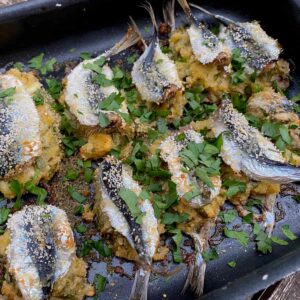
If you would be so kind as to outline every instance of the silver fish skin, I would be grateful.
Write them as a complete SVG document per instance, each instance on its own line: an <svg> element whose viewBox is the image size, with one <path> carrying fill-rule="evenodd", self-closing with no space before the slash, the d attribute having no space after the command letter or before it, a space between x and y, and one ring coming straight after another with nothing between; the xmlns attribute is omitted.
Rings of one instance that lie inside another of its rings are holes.
<svg viewBox="0 0 300 300"><path fill-rule="evenodd" d="M245 72L250 73L255 70L260 71L268 64L273 61L278 59L282 50L277 41L269 36L267 34L261 27L257 21L249 22L236 22L223 16L214 14L200 6L195 4L189 4L192 6L211 16L217 20L223 25L220 30L219 37L224 43L227 48L231 51L236 48L240 50L241 56L245 58L246 62Z"/></svg>
<svg viewBox="0 0 300 300"><path fill-rule="evenodd" d="M81 125L90 126L95 126L99 125L99 114L102 113L106 115L112 122L119 118L120 119L119 115L113 111L105 111L100 109L99 104L107 97L114 93L119 95L119 90L113 85L102 87L92 81L94 71L93 71L84 67L87 65L93 63L100 59L106 58L106 62L113 56L121 52L135 44L140 38L134 30L130 27L124 37L113 47L109 50L93 59L85 60L77 65L66 78L66 85L64 93L64 99L70 111L76 118ZM102 73L106 79L111 80L113 79L113 72L108 63L105 63L102 68ZM123 105L120 110L122 112L127 113L127 108Z"/></svg>
<svg viewBox="0 0 300 300"><path fill-rule="evenodd" d="M10 88L16 88L15 94L14 94L9 101L2 99L0 101L0 178L11 175L26 164L32 163L41 153L40 122L40 118L31 95L27 91L22 83L17 78L12 75L0 75L0 88L4 90Z"/></svg>
<svg viewBox="0 0 300 300"><path fill-rule="evenodd" d="M151 271L151 262L159 242L158 222L155 216L151 201L147 199L138 201L138 206L143 215L140 222L136 221L125 201L119 195L120 188L126 188L138 195L140 194L142 190L138 183L132 179L131 169L120 161L108 155L103 161L96 172L97 185L100 190L100 205L101 209L108 217L113 228L125 237L131 246L137 251L140 262L140 267L135 276L135 280L131 294L130 299L147 299L148 282Z"/></svg>
<svg viewBox="0 0 300 300"><path fill-rule="evenodd" d="M220 40L214 33L212 33L206 25L198 20L193 14L187 1L185 0L177 0L183 9L190 25L187 30L192 48L194 54L198 61L204 64L213 63L222 53L222 56L229 55L229 50Z"/></svg>
<svg viewBox="0 0 300 300"><path fill-rule="evenodd" d="M149 13L153 24L154 32L149 45L146 44L142 37L140 38L144 41L145 50L138 60L134 63L133 68L131 73L133 81L143 100L159 104L173 97L177 91L183 89L183 87L176 68L175 64L167 55L163 53L160 47L158 37L158 30L153 10L150 4L148 3L143 6ZM140 33L133 20L133 26L140 35Z"/></svg>
<svg viewBox="0 0 300 300"><path fill-rule="evenodd" d="M51 205L41 206L31 205L33 206L27 206L12 215L8 221L7 225L10 236L10 242L6 251L9 269L9 271L15 279L24 299L27 300L39 300L48 299L53 285L56 281L67 273L71 265L72 260L75 255L75 243L72 230L69 223L65 212L57 207Z"/></svg>
<svg viewBox="0 0 300 300"><path fill-rule="evenodd" d="M216 114L213 131L216 137L222 133L223 139L223 144L221 154L223 161L228 165L236 172L242 171L250 178L254 180L281 183L287 183L296 181L300 181L300 168L291 165L286 163L281 153L270 140L262 135L259 130L249 125L245 117L235 109L229 99L224 99Z"/></svg>
<svg viewBox="0 0 300 300"><path fill-rule="evenodd" d="M226 27L222 26L219 37L224 40L225 44L231 51L236 48L240 50L241 56L245 58L246 62L246 66L245 70L248 74L255 70L260 71L268 64L278 59L281 52L281 48L276 40L268 36L264 30L261 27L258 22L254 21L252 22L244 22L242 23L238 22L234 23L232 22Z"/></svg>
<svg viewBox="0 0 300 300"><path fill-rule="evenodd" d="M168 164L168 169L172 175L171 179L176 185L177 193L179 197L183 197L185 193L192 192L193 186L197 186L200 191L206 192L210 196L199 195L190 200L189 203L192 207L198 208L210 203L215 197L219 194L221 186L221 181L219 176L211 178L215 188L209 188L206 186L192 175L183 171L184 166L179 155L182 150L187 147L190 142L194 142L199 144L204 142L202 135L191 129L187 128L176 133L171 135L164 140L159 146L161 158ZM176 139L177 136L183 133L185 135L185 139L178 141Z"/></svg>

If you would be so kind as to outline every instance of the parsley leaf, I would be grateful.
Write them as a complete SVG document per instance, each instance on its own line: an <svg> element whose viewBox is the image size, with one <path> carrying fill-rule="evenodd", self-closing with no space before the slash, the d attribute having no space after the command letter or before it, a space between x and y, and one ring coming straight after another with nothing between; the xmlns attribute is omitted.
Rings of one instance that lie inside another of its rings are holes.
<svg viewBox="0 0 300 300"><path fill-rule="evenodd" d="M44 104L44 100L40 89L38 89L34 94L32 98L33 98L34 101L37 106L39 105L43 105Z"/></svg>
<svg viewBox="0 0 300 300"><path fill-rule="evenodd" d="M127 62L128 64L132 64L137 60L138 56L138 54L134 53L136 54L133 54L127 57Z"/></svg>
<svg viewBox="0 0 300 300"><path fill-rule="evenodd" d="M206 262L214 260L219 258L218 252L217 252L216 248L212 248L212 249L205 251L202 252L202 256L203 258Z"/></svg>
<svg viewBox="0 0 300 300"><path fill-rule="evenodd" d="M0 91L0 99L4 99L8 97L12 97L15 93L16 91L16 87L10 87L12 88L8 88Z"/></svg>
<svg viewBox="0 0 300 300"><path fill-rule="evenodd" d="M71 180L71 181L75 180L79 177L79 173L73 169L68 169L66 173L65 177L67 180Z"/></svg>
<svg viewBox="0 0 300 300"><path fill-rule="evenodd" d="M236 266L236 262L235 261L231 261L227 263L229 267L234 268Z"/></svg>
<svg viewBox="0 0 300 300"><path fill-rule="evenodd" d="M242 57L239 49L237 48L236 48L232 50L231 60L232 68L233 66L234 70L238 70L242 69L245 63L245 58Z"/></svg>
<svg viewBox="0 0 300 300"><path fill-rule="evenodd" d="M286 224L281 227L283 233L288 239L293 240L297 239L297 237L290 229L288 224Z"/></svg>
<svg viewBox="0 0 300 300"><path fill-rule="evenodd" d="M167 127L167 123L165 119L161 118L160 117L157 121L157 127L159 132L163 134L167 132L168 128Z"/></svg>
<svg viewBox="0 0 300 300"><path fill-rule="evenodd" d="M15 68L22 72L23 72L24 68L24 64L20 62L16 62L13 64L13 68Z"/></svg>
<svg viewBox="0 0 300 300"><path fill-rule="evenodd" d="M244 192L246 189L246 183L236 180L231 179L227 179L223 182L223 186L227 188L229 188L228 189L225 194L227 197L231 197L235 195L240 192Z"/></svg>
<svg viewBox="0 0 300 300"><path fill-rule="evenodd" d="M60 94L63 88L63 86L61 82L55 79L46 79L46 81L48 88L47 90L52 97L53 99L57 100L60 96Z"/></svg>
<svg viewBox="0 0 300 300"><path fill-rule="evenodd" d="M111 254L111 249L107 246L105 242L101 240L96 240L98 241L95 241L93 246L96 251L102 256L104 257L108 257L111 256L112 252Z"/></svg>
<svg viewBox="0 0 300 300"><path fill-rule="evenodd" d="M87 227L83 224L77 224L75 227L75 229L77 232L82 234L86 232L87 231Z"/></svg>
<svg viewBox="0 0 300 300"><path fill-rule="evenodd" d="M249 235L245 232L243 231L239 231L231 230L226 227L224 229L224 233L226 237L236 239L241 245L246 246L248 245L249 241Z"/></svg>
<svg viewBox="0 0 300 300"><path fill-rule="evenodd" d="M22 202L21 198L22 194L22 190L23 188L21 184L16 180L13 180L9 182L10 189L16 194L16 201L13 207L14 209L19 210L21 208Z"/></svg>
<svg viewBox="0 0 300 300"><path fill-rule="evenodd" d="M182 214L182 215L175 213L166 212L163 216L162 221L163 224L169 225L175 223L184 223L184 222L188 221L189 217L190 216L186 213Z"/></svg>
<svg viewBox="0 0 300 300"><path fill-rule="evenodd" d="M102 128L106 128L110 123L110 121L105 113L101 112L99 112L99 123Z"/></svg>
<svg viewBox="0 0 300 300"><path fill-rule="evenodd" d="M10 213L10 209L8 208L3 207L1 208L0 209L0 225L3 225L7 220Z"/></svg>
<svg viewBox="0 0 300 300"><path fill-rule="evenodd" d="M219 216L224 223L231 223L237 216L237 214L235 210L233 209L229 209L231 210L221 211L219 214Z"/></svg>
<svg viewBox="0 0 300 300"><path fill-rule="evenodd" d="M282 246L288 245L288 242L275 236L272 236L271 238L272 242L277 243L275 244L284 245Z"/></svg>
<svg viewBox="0 0 300 300"><path fill-rule="evenodd" d="M91 54L88 52L82 52L80 55L80 57L81 59L86 60L91 59Z"/></svg>
<svg viewBox="0 0 300 300"><path fill-rule="evenodd" d="M125 100L121 95L114 92L107 97L99 104L99 108L104 110L113 111L117 111L120 109L121 105L121 103Z"/></svg>
<svg viewBox="0 0 300 300"><path fill-rule="evenodd" d="M129 189L125 188L121 188L119 191L119 195L124 201L127 205L133 217L136 218L142 213L139 207L138 206L138 197L134 192Z"/></svg>
<svg viewBox="0 0 300 300"><path fill-rule="evenodd" d="M178 263L182 262L182 257L180 248L182 244L183 240L183 236L181 230L179 229L173 229L169 232L174 234L172 237L173 240L175 244L175 247L172 252L173 252L173 258L176 263Z"/></svg>
<svg viewBox="0 0 300 300"><path fill-rule="evenodd" d="M49 72L53 72L54 68L54 64L56 63L56 59L55 58L51 58L51 59L47 61L43 64L44 53L41 53L41 54L35 57L28 61L28 65L31 69L35 69L41 72L42 75L46 75Z"/></svg>
<svg viewBox="0 0 300 300"><path fill-rule="evenodd" d="M254 224L254 227L253 232L255 236L255 239L258 251L264 254L271 253L272 251L272 239L268 237L268 236L265 232L261 230L259 225L258 224Z"/></svg>
<svg viewBox="0 0 300 300"><path fill-rule="evenodd" d="M97 297L95 297L99 299L99 295L105 290L105 287L107 283L107 278L99 274L96 274L94 278L93 283L96 289L96 293Z"/></svg>
<svg viewBox="0 0 300 300"><path fill-rule="evenodd" d="M69 194L72 198L73 199L78 202L81 203L85 202L86 200L86 199L83 195L76 191L76 190L73 186L69 186L67 190Z"/></svg>
<svg viewBox="0 0 300 300"><path fill-rule="evenodd" d="M26 190L32 194L37 196L37 203L38 205L42 205L46 202L44 202L47 196L47 191L43 188L36 186L33 181L28 181L30 182L26 182L24 186Z"/></svg>

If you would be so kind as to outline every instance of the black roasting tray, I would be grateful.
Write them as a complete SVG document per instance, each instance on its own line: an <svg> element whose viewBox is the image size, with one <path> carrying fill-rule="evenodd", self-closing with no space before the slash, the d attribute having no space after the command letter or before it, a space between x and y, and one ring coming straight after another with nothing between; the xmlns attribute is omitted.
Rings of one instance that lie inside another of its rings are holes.
<svg viewBox="0 0 300 300"><path fill-rule="evenodd" d="M151 25L144 11L137 6L141 1L95 0L28 0L27 2L0 9L0 69L14 62L18 61L25 62L42 52L48 57L55 57L60 62L77 59L82 51L97 53L107 49L124 34L129 15L133 16L142 27ZM244 248L234 241L225 238L218 247L220 258L208 264L205 285L205 294L201 299L243 299L261 290L284 277L300 269L300 239L290 243L286 247L274 245L272 254L266 255L259 255L254 248L254 243L250 243L249 248ZM253 0L249 1L241 1L225 0L221 1L205 0L192 0L211 10L238 20L251 20L255 19L261 21L262 26L271 36L276 37L284 48L284 57L290 60L293 71L292 75L293 79L289 94L290 97L300 92L300 72L296 66L300 66L300 0L270 1ZM183 269L174 276L166 278L155 275L149 285L148 300L164 299L180 300L193 299L191 295L182 295L181 290L186 274L186 269L183 264ZM279 216L279 211L284 212L284 218L276 223L275 234L281 237L280 228L282 224L289 224L294 233L300 237L300 204L288 196L278 198L275 214ZM109 284L101 295L101 300L116 299L127 299L133 282L125 277L110 275L108 279L116 284ZM102 263L91 263L89 278L90 282L96 272L107 276ZM162 1L155 0L151 1L156 10L157 17L161 17L161 11ZM237 263L236 268L229 268L226 263L234 259ZM181 10L177 9L177 22L184 20ZM125 262L122 267L131 269L133 265Z"/></svg>

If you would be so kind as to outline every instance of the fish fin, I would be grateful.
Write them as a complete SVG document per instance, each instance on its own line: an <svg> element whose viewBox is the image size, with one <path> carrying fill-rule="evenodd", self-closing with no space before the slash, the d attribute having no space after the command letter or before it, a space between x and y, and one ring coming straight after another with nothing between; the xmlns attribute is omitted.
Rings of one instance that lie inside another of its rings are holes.
<svg viewBox="0 0 300 300"><path fill-rule="evenodd" d="M132 300L147 300L147 296L149 279L151 272L150 270L146 270L143 268L139 268L135 275L135 279L134 282L129 299Z"/></svg>
<svg viewBox="0 0 300 300"><path fill-rule="evenodd" d="M192 237L194 241L196 254L195 259L195 261L189 264L189 269L185 284L183 288L182 293L184 293L188 290L190 290L198 297L200 297L203 293L205 275L206 267L206 263L203 258L202 254L203 250L203 242L201 237L197 234L193 234Z"/></svg>
<svg viewBox="0 0 300 300"><path fill-rule="evenodd" d="M194 16L193 15L192 11L187 1L185 0L178 0L178 2L182 8L190 23L196 23L196 25L198 25Z"/></svg>
<svg viewBox="0 0 300 300"><path fill-rule="evenodd" d="M164 22L165 22L171 27L172 31L175 30L175 0L164 0L163 5L163 12Z"/></svg>
<svg viewBox="0 0 300 300"><path fill-rule="evenodd" d="M156 20L154 11L152 5L147 1L146 0L144 4L141 4L141 7L145 9L149 14L151 18L151 20L153 27L155 35L158 35L158 26Z"/></svg>
<svg viewBox="0 0 300 300"><path fill-rule="evenodd" d="M203 258L202 253L209 247L208 242L209 235L211 228L215 225L215 220L211 219L204 223L199 233L194 233L190 235L193 239L195 247L196 257L195 262L189 265L189 270L185 284L182 293L185 293L189 289L199 298L203 293L205 275L206 267L206 263Z"/></svg>
<svg viewBox="0 0 300 300"><path fill-rule="evenodd" d="M147 45L137 25L133 18L130 16L129 16L132 26L132 27L139 36L139 37L143 44L146 49Z"/></svg>
<svg viewBox="0 0 300 300"><path fill-rule="evenodd" d="M134 28L131 26L129 26L128 30L121 40L117 43L109 50L108 51L106 56L113 56L123 51L137 43L141 38Z"/></svg>
<svg viewBox="0 0 300 300"><path fill-rule="evenodd" d="M270 237L272 236L272 234L274 227L275 223L274 206L276 202L276 200L277 194L268 194L270 195L266 195L263 205L263 211L264 221L263 225L265 229L266 234Z"/></svg>
<svg viewBox="0 0 300 300"><path fill-rule="evenodd" d="M198 5L193 3L190 3L190 6L199 10L200 10L206 14L216 19L225 25L227 25L231 23L235 23L234 21L230 19L220 15L214 14L211 12L207 10L201 6Z"/></svg>

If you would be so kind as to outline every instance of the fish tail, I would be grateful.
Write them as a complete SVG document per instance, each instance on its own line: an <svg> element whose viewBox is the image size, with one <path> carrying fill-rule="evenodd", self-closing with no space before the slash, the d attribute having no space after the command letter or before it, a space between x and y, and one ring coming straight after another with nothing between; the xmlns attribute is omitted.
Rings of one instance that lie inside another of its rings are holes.
<svg viewBox="0 0 300 300"><path fill-rule="evenodd" d="M204 223L199 233L194 233L190 235L193 239L195 247L195 251L196 255L194 263L190 264L188 274L182 293L189 289L194 292L197 297L200 297L203 293L205 275L206 267L206 263L202 255L203 251L207 250L208 246L208 239L210 231L215 224L215 219L211 219Z"/></svg>
<svg viewBox="0 0 300 300"><path fill-rule="evenodd" d="M141 38L139 35L132 26L129 26L128 30L121 40L112 47L108 52L108 56L112 56L117 54L123 51L137 43Z"/></svg>
<svg viewBox="0 0 300 300"><path fill-rule="evenodd" d="M157 36L158 32L158 26L156 20L154 11L152 5L147 1L146 0L144 4L141 4L141 7L145 9L149 14L151 18L152 26L153 24L154 31Z"/></svg>
<svg viewBox="0 0 300 300"><path fill-rule="evenodd" d="M147 295L149 279L151 272L150 270L145 270L144 268L140 268L136 273L134 282L129 299L132 300L147 300Z"/></svg>
<svg viewBox="0 0 300 300"><path fill-rule="evenodd" d="M164 22L165 22L170 26L172 31L175 30L175 0L164 0L163 5L163 12Z"/></svg>
<svg viewBox="0 0 300 300"><path fill-rule="evenodd" d="M214 14L211 12L207 10L201 6L198 5L193 3L190 3L190 7L191 6L199 10L200 10L206 14L216 19L225 25L227 25L231 23L235 23L234 21L230 19L223 16Z"/></svg>
<svg viewBox="0 0 300 300"><path fill-rule="evenodd" d="M270 237L272 236L272 234L275 224L274 206L276 202L276 200L277 194L269 194L271 195L266 195L266 197L264 201L263 209L263 213L264 219L265 220L263 224L265 229L266 234Z"/></svg>
<svg viewBox="0 0 300 300"><path fill-rule="evenodd" d="M200 297L203 293L205 275L206 267L206 263L203 258L202 254L203 248L203 243L201 237L197 234L193 234L192 236L195 244L196 254L195 261L191 263L190 262L187 278L185 284L183 288L182 293L184 293L188 290L190 290L198 297Z"/></svg>
<svg viewBox="0 0 300 300"><path fill-rule="evenodd" d="M136 23L132 17L130 16L129 16L131 23L131 25L133 29L139 37L139 38L142 42L145 47L147 46L145 41Z"/></svg>
<svg viewBox="0 0 300 300"><path fill-rule="evenodd" d="M178 0L178 2L182 8L184 12L189 19L189 20L192 19L193 19L192 12L190 7L187 1L185 0Z"/></svg>

